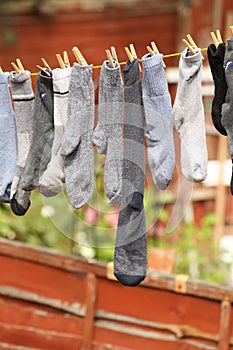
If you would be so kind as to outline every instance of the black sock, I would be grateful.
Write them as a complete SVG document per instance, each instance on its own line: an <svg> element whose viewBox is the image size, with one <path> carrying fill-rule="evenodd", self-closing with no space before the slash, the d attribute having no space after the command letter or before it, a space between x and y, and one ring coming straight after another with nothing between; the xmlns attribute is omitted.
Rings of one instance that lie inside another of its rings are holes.
<svg viewBox="0 0 233 350"><path fill-rule="evenodd" d="M225 101L227 90L227 85L225 77L225 73L223 65L225 52L225 43L220 43L217 49L214 44L209 45L207 53L208 55L208 59L212 74L214 82L215 88L214 98L212 104L212 111L211 111L213 123L215 127L222 135L226 136L227 133L221 122L222 115L221 111L222 105Z"/></svg>

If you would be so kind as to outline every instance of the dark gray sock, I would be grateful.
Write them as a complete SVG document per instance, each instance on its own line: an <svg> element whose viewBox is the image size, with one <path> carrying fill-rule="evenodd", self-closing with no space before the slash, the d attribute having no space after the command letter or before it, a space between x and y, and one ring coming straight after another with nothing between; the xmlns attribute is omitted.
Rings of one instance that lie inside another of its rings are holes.
<svg viewBox="0 0 233 350"><path fill-rule="evenodd" d="M123 186L122 191L123 197L121 205L118 223L115 252L114 253L114 273L117 278L123 285L130 286L136 286L145 278L147 270L147 243L145 214L143 202L145 173L144 160L144 113L142 103L142 95L141 84L138 60L134 60L132 63L128 62L124 71L125 114L124 125L124 151L123 174Z"/></svg>
<svg viewBox="0 0 233 350"><path fill-rule="evenodd" d="M100 154L107 154L104 169L104 185L106 198L109 203L119 203L121 199L122 181L123 148L122 141L122 118L123 96L123 91L120 65L115 61L115 68L111 68L108 61L104 61L100 72L99 89L99 111L98 109L99 119L93 134L93 141L96 145L97 149Z"/></svg>
<svg viewBox="0 0 233 350"><path fill-rule="evenodd" d="M26 161L29 151L32 136L33 126L33 121L34 103L35 97L32 88L30 73L29 71L24 71L19 74L15 72L11 72L10 77L10 83L14 105L17 130L17 141L18 145L17 156L17 163L16 172L13 181L11 191L12 200L11 201L11 208L14 213L15 214L20 216L26 213L30 205L30 191L25 191L21 189L22 175L24 171Z"/></svg>
<svg viewBox="0 0 233 350"><path fill-rule="evenodd" d="M51 151L53 142L54 132L53 109L53 89L52 78L47 76L44 72L41 71L38 76L36 86L36 90L35 105L33 117L33 131L29 154L27 158L23 175L22 189L29 191L35 189L38 185L40 176L44 173L51 158Z"/></svg>
<svg viewBox="0 0 233 350"><path fill-rule="evenodd" d="M92 66L82 66L75 62L72 68L69 88L68 107L68 116L62 141L62 154L65 156L64 163L65 183L67 194L73 207L75 208L79 208L85 205L91 197L94 189L94 159L92 143L92 135L94 124L94 86L92 78Z"/></svg>
<svg viewBox="0 0 233 350"><path fill-rule="evenodd" d="M8 86L8 81L9 73L0 73L0 103L1 107L0 112L0 123L1 127L0 138L0 201L9 203L11 201L10 196L10 190L13 179L15 174L16 166L17 149L16 140L16 129L15 116L12 105L11 100L10 94Z"/></svg>
<svg viewBox="0 0 233 350"><path fill-rule="evenodd" d="M226 98L225 103L223 103L222 108L222 124L226 130L227 134L228 144L228 151L233 163L233 38L227 39L227 43L224 60L225 74L227 85L228 86ZM233 169L232 171L232 177L230 185L232 196L233 194Z"/></svg>

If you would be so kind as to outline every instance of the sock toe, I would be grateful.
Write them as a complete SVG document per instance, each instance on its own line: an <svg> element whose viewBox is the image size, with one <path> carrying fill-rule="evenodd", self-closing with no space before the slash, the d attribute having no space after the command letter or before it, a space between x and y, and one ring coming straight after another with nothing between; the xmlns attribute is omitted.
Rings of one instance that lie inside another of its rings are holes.
<svg viewBox="0 0 233 350"><path fill-rule="evenodd" d="M114 272L115 277L116 277L121 284L125 286L129 286L133 287L138 285L144 280L145 276L146 275L129 275L119 274Z"/></svg>

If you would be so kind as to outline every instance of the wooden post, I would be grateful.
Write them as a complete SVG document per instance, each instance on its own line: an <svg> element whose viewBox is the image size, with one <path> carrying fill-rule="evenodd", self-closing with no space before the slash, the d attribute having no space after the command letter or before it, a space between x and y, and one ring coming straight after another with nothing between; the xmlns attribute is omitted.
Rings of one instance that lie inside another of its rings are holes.
<svg viewBox="0 0 233 350"><path fill-rule="evenodd" d="M231 303L227 297L222 301L221 306L221 317L220 321L219 338L218 350L229 350L230 348L230 327L231 307Z"/></svg>
<svg viewBox="0 0 233 350"><path fill-rule="evenodd" d="M80 350L91 350L91 346L93 333L94 326L95 312L96 290L96 276L92 273L87 274L87 279L86 284L87 282L86 291L86 306L84 322L83 335L82 344Z"/></svg>

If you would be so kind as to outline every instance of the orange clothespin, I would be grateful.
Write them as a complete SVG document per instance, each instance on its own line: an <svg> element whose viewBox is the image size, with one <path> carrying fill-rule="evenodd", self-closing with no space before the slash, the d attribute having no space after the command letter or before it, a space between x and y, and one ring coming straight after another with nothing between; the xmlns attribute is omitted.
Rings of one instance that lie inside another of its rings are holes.
<svg viewBox="0 0 233 350"><path fill-rule="evenodd" d="M16 60L16 63L12 62L11 63L12 66L15 71L19 74L24 71L24 68L22 63L20 59L18 57Z"/></svg>
<svg viewBox="0 0 233 350"><path fill-rule="evenodd" d="M115 65L113 57L110 51L111 50L105 50L109 63L111 68L115 68Z"/></svg>
<svg viewBox="0 0 233 350"><path fill-rule="evenodd" d="M187 36L188 42L186 39L182 39L182 40L189 49L192 54L196 54L195 48L196 50L198 47L193 39L190 34L185 35ZM204 57L202 54L201 56L204 61Z"/></svg>
<svg viewBox="0 0 233 350"><path fill-rule="evenodd" d="M88 64L81 52L78 48L79 47L74 47L73 46L72 51L78 63L83 66L88 66Z"/></svg>
<svg viewBox="0 0 233 350"><path fill-rule="evenodd" d="M130 61L131 63L134 59L138 58L137 55L134 45L132 43L129 45L129 49L128 47L125 47L125 51L128 57L128 58ZM142 71L142 69L140 63L139 64L139 69L141 73Z"/></svg>
<svg viewBox="0 0 233 350"><path fill-rule="evenodd" d="M152 56L157 54L160 53L154 41L152 41L151 44L152 48L149 46L146 47L148 51ZM164 62L163 63L164 68L166 68L166 66Z"/></svg>

